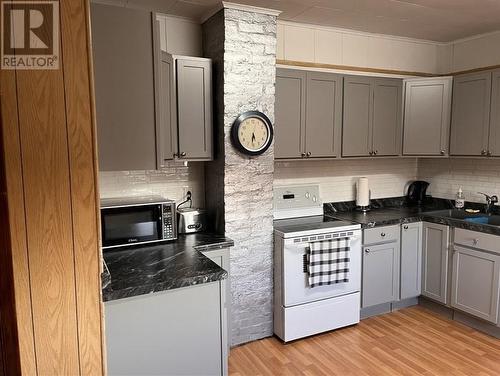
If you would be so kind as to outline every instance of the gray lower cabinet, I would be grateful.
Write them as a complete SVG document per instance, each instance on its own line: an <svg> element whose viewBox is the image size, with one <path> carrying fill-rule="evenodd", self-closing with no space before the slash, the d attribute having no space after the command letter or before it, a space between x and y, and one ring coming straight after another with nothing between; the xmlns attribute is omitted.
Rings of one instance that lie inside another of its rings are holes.
<svg viewBox="0 0 500 376"><path fill-rule="evenodd" d="M202 253L228 272L229 277L227 279L220 281L221 291L221 331L223 348L222 349L223 375L228 375L228 360L230 348L230 344L231 326L230 328L231 319L230 314L231 310L230 305L231 301L230 286L230 262L229 249L225 248L221 249L207 251Z"/></svg>
<svg viewBox="0 0 500 376"><path fill-rule="evenodd" d="M401 228L401 253L400 272L401 276L400 283L400 299L405 299L417 297L421 294L422 255L422 222L416 222L418 223L403 224Z"/></svg>
<svg viewBox="0 0 500 376"><path fill-rule="evenodd" d="M448 266L449 242L450 232L448 226L438 224L423 222L422 249L422 295L444 304L448 304Z"/></svg>
<svg viewBox="0 0 500 376"><path fill-rule="evenodd" d="M177 289L113 301L104 303L105 315L107 365L108 375L223 375L223 347L221 331L221 282L213 282L195 286Z"/></svg>
<svg viewBox="0 0 500 376"><path fill-rule="evenodd" d="M97 124L99 156L99 170L136 170L155 169L157 162L155 147L156 140L155 77L153 46L154 40L151 13L142 10L91 3L92 39L95 86L96 118Z"/></svg>
<svg viewBox="0 0 500 376"><path fill-rule="evenodd" d="M500 254L493 254L483 251L471 249L454 245L452 281L451 306L465 312L498 325L499 284L500 266Z"/></svg>
<svg viewBox="0 0 500 376"><path fill-rule="evenodd" d="M488 72L475 73L457 76L454 80L450 148L450 155L467 156L486 156L488 152L491 89L492 81L492 74L489 70Z"/></svg>
<svg viewBox="0 0 500 376"><path fill-rule="evenodd" d="M446 156L449 152L449 134L451 114L452 88L452 77L438 77L436 78L422 78L405 80L405 88L403 146L403 154L411 156Z"/></svg>
<svg viewBox="0 0 500 376"><path fill-rule="evenodd" d="M386 79L358 76L346 76L344 81L343 117L342 134L342 156L347 157L380 156L395 156L400 154L402 114L402 80L396 79Z"/></svg>
<svg viewBox="0 0 500 376"><path fill-rule="evenodd" d="M400 253L399 226L390 226L364 230L364 234L365 244L363 248L362 287L362 308L378 305L395 301L399 299ZM378 241L376 235L382 234L381 239L390 238L391 240L387 242L378 244L366 244L366 239L373 239ZM393 239L393 232L395 237Z"/></svg>
<svg viewBox="0 0 500 376"><path fill-rule="evenodd" d="M276 84L275 129L275 159L315 158L331 158L340 156L340 149L342 101L342 76L336 74L316 72L309 72L287 69L277 69Z"/></svg>

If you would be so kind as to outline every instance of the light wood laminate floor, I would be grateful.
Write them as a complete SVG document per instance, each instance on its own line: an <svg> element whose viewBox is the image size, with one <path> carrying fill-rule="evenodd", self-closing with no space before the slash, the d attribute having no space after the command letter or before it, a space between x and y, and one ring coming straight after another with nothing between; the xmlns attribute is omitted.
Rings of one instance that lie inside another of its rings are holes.
<svg viewBox="0 0 500 376"><path fill-rule="evenodd" d="M455 376L468 375L500 375L500 340L443 317L420 306L415 306L395 312L363 320L360 324L300 340L285 345L276 338L269 338L242 345L231 350L229 361L230 376L257 375L390 375L451 375Z"/></svg>

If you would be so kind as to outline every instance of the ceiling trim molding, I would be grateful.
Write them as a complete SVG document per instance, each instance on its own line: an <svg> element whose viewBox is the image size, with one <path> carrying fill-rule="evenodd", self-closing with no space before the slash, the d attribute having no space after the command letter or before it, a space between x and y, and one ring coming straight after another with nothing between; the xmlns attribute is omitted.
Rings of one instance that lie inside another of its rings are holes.
<svg viewBox="0 0 500 376"><path fill-rule="evenodd" d="M214 8L201 17L200 23L204 23L206 21L222 9L232 9L249 12L269 15L277 17L281 14L281 11L273 9L240 4L224 1L222 1Z"/></svg>

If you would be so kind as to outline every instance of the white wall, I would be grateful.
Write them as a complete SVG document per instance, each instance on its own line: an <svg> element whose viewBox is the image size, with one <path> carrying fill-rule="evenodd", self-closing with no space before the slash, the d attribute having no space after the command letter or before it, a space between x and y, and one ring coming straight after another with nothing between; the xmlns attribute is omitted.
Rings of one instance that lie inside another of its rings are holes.
<svg viewBox="0 0 500 376"><path fill-rule="evenodd" d="M287 22L278 22L278 47L277 58L287 60L350 66L432 73L440 73L443 68L440 62L440 58L446 46L439 43L406 38L360 32Z"/></svg>
<svg viewBox="0 0 500 376"><path fill-rule="evenodd" d="M500 31L447 43L443 43L361 32L282 21L278 25L278 43L277 58L284 60L384 69L441 74L500 64Z"/></svg>
<svg viewBox="0 0 500 376"><path fill-rule="evenodd" d="M143 195L158 195L181 202L185 197L185 193L189 190L193 193L193 206L198 207L205 207L204 166L203 162L192 162L185 166L183 162L170 162L168 167L159 171L135 171L99 172L99 189L101 198L108 197L138 196Z"/></svg>
<svg viewBox="0 0 500 376"><path fill-rule="evenodd" d="M417 160L413 158L388 158L390 159L336 160L327 160L323 161L317 160L286 162L275 162L274 186L302 184L319 184L321 196L324 202L333 202L355 200L355 185L358 177L365 176L369 178L369 184L372 194L372 198L395 197L404 195L406 186L408 182L416 179L417 173Z"/></svg>
<svg viewBox="0 0 500 376"><path fill-rule="evenodd" d="M500 160L467 159L461 158L453 158L449 159L419 159L418 164L418 178L430 182L429 193L436 197L443 198L454 199L460 186L463 188L466 200L476 202L484 202L484 197L476 192L481 192L500 195Z"/></svg>
<svg viewBox="0 0 500 376"><path fill-rule="evenodd" d="M500 64L500 31L495 32L456 41L453 43L452 52L452 72L461 71L481 67L491 66Z"/></svg>

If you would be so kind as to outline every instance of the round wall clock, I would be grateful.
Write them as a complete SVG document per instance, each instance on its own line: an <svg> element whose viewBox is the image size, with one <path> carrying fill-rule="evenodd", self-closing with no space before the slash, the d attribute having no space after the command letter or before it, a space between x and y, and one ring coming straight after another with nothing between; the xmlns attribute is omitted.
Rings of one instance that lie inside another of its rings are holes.
<svg viewBox="0 0 500 376"><path fill-rule="evenodd" d="M271 145L273 138L273 127L268 117L260 111L249 111L242 114L234 121L231 131L231 136L234 146L243 153L248 155L255 156L263 154Z"/></svg>

